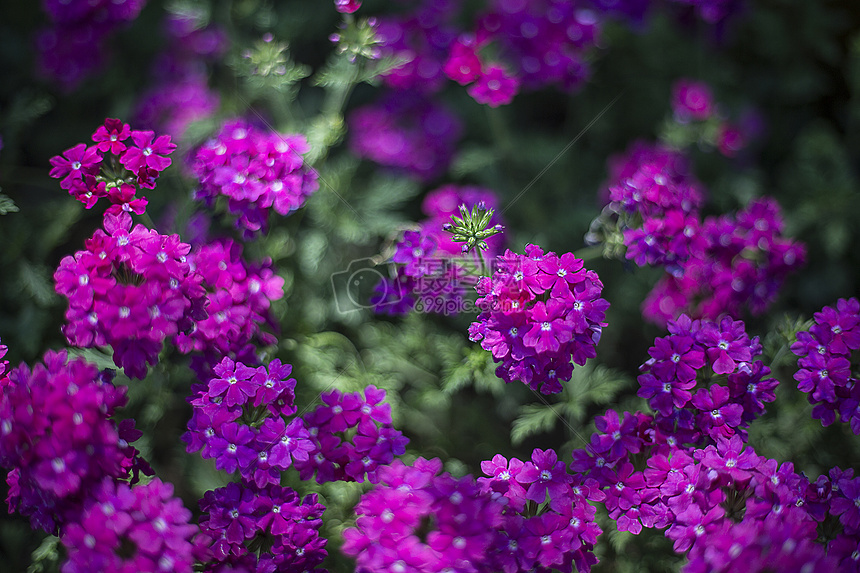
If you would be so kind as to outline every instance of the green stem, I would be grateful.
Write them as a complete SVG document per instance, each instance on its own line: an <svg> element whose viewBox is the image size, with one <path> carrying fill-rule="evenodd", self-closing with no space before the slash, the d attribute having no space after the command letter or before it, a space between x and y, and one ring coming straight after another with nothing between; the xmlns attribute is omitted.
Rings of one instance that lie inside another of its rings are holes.
<svg viewBox="0 0 860 573"><path fill-rule="evenodd" d="M594 246L585 247L576 251L573 253L575 257L581 259L586 262L602 258L604 249L604 245L592 245Z"/></svg>

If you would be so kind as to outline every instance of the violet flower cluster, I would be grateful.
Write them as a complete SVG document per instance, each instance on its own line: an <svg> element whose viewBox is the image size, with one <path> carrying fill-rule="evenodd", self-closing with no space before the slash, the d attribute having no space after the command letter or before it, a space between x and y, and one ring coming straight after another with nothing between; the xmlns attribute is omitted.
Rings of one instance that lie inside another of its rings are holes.
<svg viewBox="0 0 860 573"><path fill-rule="evenodd" d="M136 19L147 0L42 0L41 4L52 24L39 32L36 39L36 45L39 52L39 67L43 75L58 82L66 90L73 90L86 78L103 66L106 58L107 40L121 26Z"/></svg>
<svg viewBox="0 0 860 573"><path fill-rule="evenodd" d="M359 570L370 572L413 571L424 573L451 571L493 572L546 571L553 569L568 573L574 569L587 573L595 562L593 547L601 531L594 521L596 508L588 502L605 498L594 480L580 481L568 473L554 451L535 449L531 461L509 460L500 455L480 464L486 476L475 481L470 475L457 479L442 471L441 460L418 458L411 466L397 461L379 471L379 483L362 497L355 509L356 525L345 530L343 552L356 558Z"/></svg>
<svg viewBox="0 0 860 573"><path fill-rule="evenodd" d="M85 244L85 249L62 259L54 275L56 291L70 299L63 332L70 344L82 347L110 345L113 349L113 360L129 377L143 379L146 375L148 365L155 365L165 339L192 328L195 322L206 317L205 304L207 299L200 275L192 271L186 258L191 246L181 242L178 235L162 235L139 224L133 228L130 214L121 210L117 215L106 213L103 230L99 228Z"/></svg>
<svg viewBox="0 0 860 573"><path fill-rule="evenodd" d="M86 504L102 486L102 481L137 480L141 472L148 475L153 473L130 444L141 436L131 419L118 424L111 419L117 409L126 404L126 388L113 386L110 375L81 359L70 359L66 351L50 352L32 370L22 365L8 373L8 377L0 378L0 466L9 470L7 477L9 512L16 511L29 518L32 526L53 533L72 523L81 523Z"/></svg>
<svg viewBox="0 0 860 573"><path fill-rule="evenodd" d="M325 571L317 568L327 555L325 548L326 540L318 536L325 507L317 501L317 494L311 494L300 500L296 492L290 488L274 484L262 487L249 484L231 483L224 487L206 492L199 504L203 513L199 525L207 551L202 559L204 571L211 573L227 571Z"/></svg>
<svg viewBox="0 0 860 573"><path fill-rule="evenodd" d="M502 527L497 528L495 541L491 555L492 570L513 573L523 571L555 569L567 573L574 570L585 573L598 561L592 551L602 529L595 523L596 508L591 502L602 502L606 497L594 479L570 475L566 470L566 463L559 461L555 451L535 449L530 461L523 462L515 458L508 460L500 455L480 464L486 477L477 478L482 490L504 506Z"/></svg>
<svg viewBox="0 0 860 573"><path fill-rule="evenodd" d="M480 187L445 185L427 194L421 208L428 218L418 223L418 229L405 231L396 244L391 260L395 265L394 277L384 277L377 287L374 309L377 313L404 314L413 311L451 315L474 310L469 297L483 271L481 258L492 261L500 252L505 241L501 234L493 235L486 240L487 250L469 255L463 253L463 244L452 241L451 234L444 230L446 224L450 224L452 215L459 215L459 205L481 205L494 211L498 208L499 200L494 191ZM503 221L495 211L490 219L490 226L500 225Z"/></svg>
<svg viewBox="0 0 860 573"><path fill-rule="evenodd" d="M68 553L68 559L60 569L62 573L87 573L95 571L110 571L120 573L136 573L142 571L162 573L191 573L200 553L199 540L194 538L199 528L191 522L192 514L173 493L173 486L156 478L147 484L131 488L126 484L106 480L97 487L87 502L79 519L64 529L61 539Z"/></svg>
<svg viewBox="0 0 860 573"><path fill-rule="evenodd" d="M211 207L220 196L227 198L227 211L237 216L236 227L250 237L267 229L270 208L280 215L287 215L303 205L308 196L318 189L317 172L304 162L303 155L310 150L305 137L298 134L286 135L266 132L242 119L224 123L220 133L200 147L190 162L190 169L200 182L194 196Z"/></svg>
<svg viewBox="0 0 860 573"><path fill-rule="evenodd" d="M418 573L434 573L446 571L490 571L489 555L496 540L497 529L502 525L502 504L495 501L477 485L472 477L455 478L448 473L440 473L443 463L438 459L428 460L419 457L411 466L398 460L379 469L379 483L361 498L355 509L357 517L355 526L344 530L342 552L357 559L357 570L371 572L414 571Z"/></svg>
<svg viewBox="0 0 860 573"><path fill-rule="evenodd" d="M574 450L571 470L595 482L605 493L604 503L619 531L638 533L644 528L664 529L676 552L688 556L685 573L734 571L767 572L776 564L789 571L856 571L858 567L858 530L860 515L854 506L860 480L852 480L853 473L835 469L812 484L803 474L796 473L791 462L782 463L757 455L739 433L715 439L686 431L678 424L639 412L619 414L610 409L605 416L596 418L597 430L586 449ZM815 542L826 531L828 546Z"/></svg>
<svg viewBox="0 0 860 573"><path fill-rule="evenodd" d="M775 401L774 389L779 382L769 377L770 369L758 360L762 350L758 337L748 337L743 322L724 317L718 323L707 320L692 320L684 314L677 319L668 321L669 335L655 339L655 345L649 349L649 360L640 367L638 396L646 399L655 413L655 423L662 424L684 438L683 442L698 442L707 438L713 441L738 434L744 437L750 423L765 412L765 403Z"/></svg>
<svg viewBox="0 0 860 573"><path fill-rule="evenodd" d="M337 480L348 481L373 481L378 467L389 463L404 452L407 441L391 424L390 405L383 402L386 392L369 385L363 393L343 394L336 389L322 394L323 404L301 418L286 419L295 413L294 396L295 380L289 377L293 367L276 359L266 367L253 368L225 357L214 369L214 376L206 386L199 385L189 401L195 408L184 437L188 453L200 450L202 458L215 459L215 468L231 473L239 472L243 481L259 488L280 483L281 473L293 465L303 480L316 479L318 483Z"/></svg>
<svg viewBox="0 0 860 573"><path fill-rule="evenodd" d="M318 483L333 481L377 482L379 473L385 467L393 462L395 457L402 455L409 440L392 426L391 405L383 401L387 392L370 384L361 392L345 394L335 389L321 394L323 404L303 417L303 423L309 433L313 448L309 450L307 459L296 460L294 464L302 480L316 479Z"/></svg>
<svg viewBox="0 0 860 573"><path fill-rule="evenodd" d="M217 239L194 247L187 257L190 268L202 278L202 286L206 289L208 302L206 309L209 317L197 320L190 331L176 333L175 342L180 351L193 354L191 366L200 380L207 381L212 378L212 368L225 356L249 364L257 363L257 347L276 343L275 336L261 329L265 324L271 329L278 327L270 311L271 303L283 297L284 279L274 273L270 259L252 265L242 257L242 245L229 239Z"/></svg>
<svg viewBox="0 0 860 573"><path fill-rule="evenodd" d="M168 157L176 148L169 135L156 136L154 132L133 130L118 119L109 118L92 135L93 146L81 143L50 159L51 167L50 176L61 180L60 185L90 210L102 196L108 198L111 203L106 212L116 214L122 211L142 214L146 211L147 200L143 197L136 197L137 186L154 190L158 175L171 164L172 160Z"/></svg>
<svg viewBox="0 0 860 573"><path fill-rule="evenodd" d="M479 18L473 34L462 34L452 46L444 68L447 77L463 85L471 84L467 91L477 101L493 107L511 102L521 86L532 89L554 85L569 91L580 87L590 76L588 61L597 43L600 30L600 16L585 2L562 2L547 0L517 3L498 0L490 3L489 10ZM493 59L481 53L494 53Z"/></svg>
<svg viewBox="0 0 860 573"><path fill-rule="evenodd" d="M424 181L432 180L446 171L450 164L462 131L462 123L448 108L418 92L391 91L375 102L352 111L349 118L351 151L358 157L371 160L381 165Z"/></svg>
<svg viewBox="0 0 860 573"><path fill-rule="evenodd" d="M852 432L860 435L860 387L857 383L857 375L853 367L856 363L856 352L860 347L860 304L856 298L840 299L835 307L825 307L814 315L814 323L809 329L798 332L796 341L791 346L792 352L799 357L798 364L799 369L794 376L800 390L808 395L809 402L813 404L812 416L827 426L835 422L837 412L841 421L850 425Z"/></svg>
<svg viewBox="0 0 860 573"><path fill-rule="evenodd" d="M609 303L600 297L603 285L596 273L585 269L582 261L569 252L559 256L552 252L545 253L538 245L526 245L524 256L509 250L497 259L493 277L481 277L476 288L480 297L476 303L483 311L469 329L470 338L492 353L494 361L501 362L495 373L507 382L518 380L545 394L557 393L562 390L561 382L570 380L574 363L583 365L587 359L596 356L596 345L600 339Z"/></svg>
<svg viewBox="0 0 860 573"><path fill-rule="evenodd" d="M684 313L697 318L715 318L723 314L740 315L747 306L755 314L761 314L774 299L787 276L798 269L805 261L805 250L802 244L783 236L784 225L777 202L769 198L755 199L735 215L701 218L699 211L705 197L701 188L689 175L686 161L681 153L661 146L651 147L639 144L621 161L616 160L611 169L615 184L609 186L609 203L603 215L596 220L587 239L592 242L611 240L593 229L606 224L604 218L607 212L618 219L614 223L622 236L626 257L641 266L650 265L663 266L667 271L643 303L643 316L650 321L661 324Z"/></svg>

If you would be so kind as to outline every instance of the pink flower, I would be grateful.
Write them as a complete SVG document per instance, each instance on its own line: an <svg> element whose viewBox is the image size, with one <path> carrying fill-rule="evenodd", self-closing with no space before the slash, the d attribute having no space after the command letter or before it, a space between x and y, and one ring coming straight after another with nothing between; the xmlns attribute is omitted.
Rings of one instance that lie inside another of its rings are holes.
<svg viewBox="0 0 860 573"><path fill-rule="evenodd" d="M489 64L484 73L467 91L478 103L486 104L493 108L510 103L519 90L520 82L515 76L509 75L501 66Z"/></svg>

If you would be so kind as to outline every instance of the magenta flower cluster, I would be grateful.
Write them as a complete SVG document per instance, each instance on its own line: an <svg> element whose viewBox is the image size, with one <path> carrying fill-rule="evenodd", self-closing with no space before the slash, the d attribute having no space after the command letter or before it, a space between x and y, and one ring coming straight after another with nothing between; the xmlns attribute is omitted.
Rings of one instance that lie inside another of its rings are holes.
<svg viewBox="0 0 860 573"><path fill-rule="evenodd" d="M743 322L724 317L718 322L703 320L692 321L685 314L676 319L668 322L669 335L655 339L655 345L649 349L649 360L640 367L638 396L646 399L655 413L655 422L682 441L697 443L706 438L715 440L739 434L745 437L748 425L765 411L765 403L775 401L774 389L779 382L769 377L770 369L758 360L762 350L758 337L748 337Z"/></svg>
<svg viewBox="0 0 860 573"><path fill-rule="evenodd" d="M737 214L701 219L699 211L705 198L700 186L690 177L682 154L659 146L651 147L640 144L632 149L629 155L612 166L614 184L609 186L609 209L618 215L627 257L640 266L650 265L663 266L667 271L643 303L643 316L650 321L663 324L683 313L699 318L715 318L723 314L740 315L747 306L754 314L761 314L774 299L787 276L798 269L805 261L805 250L802 244L783 236L784 225L777 202L769 197L753 200Z"/></svg>
<svg viewBox="0 0 860 573"><path fill-rule="evenodd" d="M152 472L131 444L142 434L134 428L133 419L116 424L111 418L117 409L126 404L126 388L113 386L109 376L81 359L70 359L66 351L45 353L44 364L38 364L31 370L23 365L11 371L7 377L0 379L0 467L8 469L9 509L29 517L32 526L53 533L71 523L82 523L85 507L105 479L109 481L126 480L137 481L141 472L151 476Z"/></svg>
<svg viewBox="0 0 860 573"><path fill-rule="evenodd" d="M214 367L213 376L206 385L197 385L189 401L193 408L193 414L188 424L188 431L182 437L189 453L200 450L202 458L214 459L216 469L231 473L239 472L244 482L256 484L258 488L280 483L280 474L296 461L307 460L308 454L313 448L308 431L297 417L288 423L284 418L295 414L294 396L295 380L289 377L293 367L274 359L267 367L250 367L226 357Z"/></svg>
<svg viewBox="0 0 860 573"><path fill-rule="evenodd" d="M356 507L356 526L345 530L343 552L356 557L358 567L365 572L410 571L425 573L459 570L478 572L502 571L508 573L531 570L588 571L595 562L593 547L601 531L594 521L596 508L588 502L605 498L594 480L581 481L567 473L554 451L533 451L532 461L508 460L500 455L480 464L486 476L475 481L470 475L457 479L442 471L441 460L418 458L411 466L398 461L379 471L380 482L361 498Z"/></svg>
<svg viewBox="0 0 860 573"><path fill-rule="evenodd" d="M411 466L398 460L380 469L378 484L361 498L356 507L356 526L343 530L344 544L341 549L345 554L356 557L358 570L372 572L413 571L417 573L435 573L445 571L489 571L487 556L495 540L495 532L502 524L502 506L480 489L472 477L456 478L447 473L440 473L443 465L439 459L428 460L419 457Z"/></svg>
<svg viewBox="0 0 860 573"><path fill-rule="evenodd" d="M459 206L483 205L487 209L498 209L500 199L491 189L467 186L445 185L427 194L421 207L427 218L418 223L418 229L405 231L396 244L391 260L395 265L394 277L384 277L377 289L378 297L374 299L374 310L379 313L404 314L413 311L451 315L473 310L466 303L482 272L479 257L492 261L501 251L504 241L502 234L493 235L486 240L488 249L479 253L463 254L463 243L453 242L451 233L444 231L445 225L450 224L452 215L460 215ZM495 211L490 221L490 226L500 225L504 220Z"/></svg>
<svg viewBox="0 0 860 573"><path fill-rule="evenodd" d="M534 89L553 85L565 90L572 90L581 86L590 76L588 61L600 35L600 17L586 2L562 2L547 0L519 3L497 0L490 3L489 10L477 22L474 37L478 50L488 45L495 48L501 61L510 66L516 78L527 88ZM477 79L476 85L483 84L486 89L499 95L506 92L503 78L492 76L495 66L489 64ZM477 101L491 105L500 103L498 99L480 98L475 92L480 90L476 88L469 91ZM461 48L455 44L450 55L455 58ZM494 80L501 88L493 90L490 85ZM513 87L511 99L517 90Z"/></svg>
<svg viewBox="0 0 860 573"><path fill-rule="evenodd" d="M136 573L141 571L191 573L200 553L199 540L194 538L199 528L191 522L191 512L184 507L181 500L173 496L173 486L156 478L147 484L131 488L126 483L116 483L106 480L95 489L78 521L71 523L64 529L61 539L68 553L68 559L61 568L61 573L88 573L94 571L110 571L120 573Z"/></svg>
<svg viewBox="0 0 860 573"><path fill-rule="evenodd" d="M50 159L51 167L50 176L61 180L59 185L90 209L104 196L112 203L106 212L116 214L122 211L140 214L146 212L147 198L136 197L136 186L154 190L158 175L172 163L168 156L177 148L168 135L156 136L154 132L133 130L118 119L109 118L92 135L93 145L79 144Z"/></svg>
<svg viewBox="0 0 860 573"><path fill-rule="evenodd" d="M307 459L297 460L294 465L303 481L315 478L318 483L333 481L350 481L363 482L365 478L372 483L378 482L378 473L398 456L402 455L409 440L392 426L391 405L383 401L387 392L370 384L361 392L345 394L335 389L321 394L323 404L303 417L303 423L309 433L313 448L309 450Z"/></svg>
<svg viewBox="0 0 860 573"><path fill-rule="evenodd" d="M40 70L43 75L58 82L65 90L73 90L86 78L103 66L106 58L107 40L121 26L136 19L147 0L42 0L41 4L50 21L50 26L40 31L36 39Z"/></svg>
<svg viewBox="0 0 860 573"><path fill-rule="evenodd" d="M275 359L266 367L252 368L225 357L214 369L214 376L205 387L201 385L190 399L194 411L184 438L189 453L200 450L202 458L215 459L215 468L231 473L239 472L244 482L260 488L280 482L281 473L293 465L303 480L315 478L320 483L331 481L374 481L377 468L390 462L405 451L406 439L391 426L390 405L383 402L386 392L369 385L363 393L344 394L334 390L322 394L323 404L301 418L286 419L296 413L294 398L295 379L288 378L293 368Z"/></svg>
<svg viewBox="0 0 860 573"><path fill-rule="evenodd" d="M852 432L860 435L860 387L857 383L856 371L851 368L856 362L856 352L860 347L860 304L856 298L840 299L835 307L825 307L814 315L814 325L797 333L797 339L791 346L792 352L799 357L798 364L799 369L794 376L800 390L808 395L809 402L813 404L812 416L827 426L835 422L837 412L841 421L850 425Z"/></svg>
<svg viewBox="0 0 860 573"><path fill-rule="evenodd" d="M676 552L688 555L684 572L771 571L775 564L781 564L781 570L822 572L838 570L857 571L860 513L853 502L860 497L860 480L836 468L812 483L789 462L782 463L757 455L739 432L727 437L678 431L678 424L639 412L619 414L610 409L605 416L596 418L597 430L586 449L574 450L571 470L596 483L605 495L604 505L620 530L639 534L643 528L664 529ZM821 526L828 533L828 546L816 543Z"/></svg>
<svg viewBox="0 0 860 573"><path fill-rule="evenodd" d="M257 363L256 348L276 343L274 335L261 329L266 325L273 329L276 325L270 311L271 303L283 297L284 279L275 273L269 259L252 265L242 257L242 245L229 239L218 239L194 247L188 255L187 260L193 272L200 276L207 295L207 317L197 320L190 331L176 333L175 342L180 351L192 354L192 368L201 380L208 381L212 376L212 368L225 356L250 364Z"/></svg>
<svg viewBox="0 0 860 573"><path fill-rule="evenodd" d="M302 206L308 197L318 189L317 173L304 162L303 156L310 149L304 136L298 134L286 135L267 132L245 121L235 120L224 124L220 132L198 149L190 163L190 169L200 182L194 196L211 207L220 196L226 197L228 211L237 216L236 227L244 231L247 238L267 229L270 208L280 215L287 215Z"/></svg>
<svg viewBox="0 0 860 573"><path fill-rule="evenodd" d="M494 360L501 363L495 373L507 382L518 380L545 394L557 393L562 390L561 382L570 380L573 369L571 362L581 365L596 355L596 345L600 339L609 303L600 297L603 285L596 273L585 269L582 261L569 252L559 256L552 252L545 253L538 245L527 245L523 256L509 250L497 259L493 277L481 277L477 286L479 297L477 304L482 310L477 322L473 322L469 329L470 338L492 353Z"/></svg>
<svg viewBox="0 0 860 573"><path fill-rule="evenodd" d="M325 549L326 541L318 535L324 506L318 502L317 494L311 494L300 500L296 492L290 488L274 484L263 487L246 484L231 483L224 487L206 492L199 504L204 515L200 518L200 528L207 550L202 559L204 571L212 573L227 571L324 571L317 568L327 554Z"/></svg>
<svg viewBox="0 0 860 573"><path fill-rule="evenodd" d="M504 506L502 526L498 528L492 552L493 570L508 573L521 571L554 569L568 573L574 570L585 573L597 562L592 550L602 529L595 523L596 507L592 502L603 501L606 497L594 479L583 480L566 472L566 463L559 461L555 451L535 449L530 461L523 462L515 458L508 460L500 455L481 463L481 469L487 477L477 478L482 490Z"/></svg>
<svg viewBox="0 0 860 573"><path fill-rule="evenodd" d="M84 250L63 258L54 275L56 291L70 299L63 331L70 344L82 347L111 345L114 361L130 377L142 379L146 376L147 366L156 364L165 339L192 328L195 321L204 318L206 297L199 274L192 272L186 258L191 246L181 242L178 235L163 235L140 224L132 228L131 216L122 210L118 215L106 214L103 229L97 229L92 237L86 241Z"/></svg>

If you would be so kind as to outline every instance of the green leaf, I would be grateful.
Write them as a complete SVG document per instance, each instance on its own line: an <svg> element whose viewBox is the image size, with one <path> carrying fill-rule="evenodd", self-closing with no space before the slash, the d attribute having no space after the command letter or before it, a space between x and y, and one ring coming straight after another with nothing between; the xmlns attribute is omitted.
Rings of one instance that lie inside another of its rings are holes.
<svg viewBox="0 0 860 573"><path fill-rule="evenodd" d="M511 441L512 445L516 446L520 444L527 438L542 432L547 432L553 429L560 418L559 412L553 406L540 404L530 404L522 407L518 418L514 420L511 432Z"/></svg>
<svg viewBox="0 0 860 573"><path fill-rule="evenodd" d="M4 194L0 193L0 215L6 215L6 214L19 211L19 208L15 204L13 200Z"/></svg>

